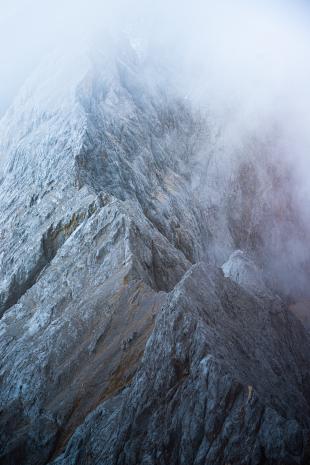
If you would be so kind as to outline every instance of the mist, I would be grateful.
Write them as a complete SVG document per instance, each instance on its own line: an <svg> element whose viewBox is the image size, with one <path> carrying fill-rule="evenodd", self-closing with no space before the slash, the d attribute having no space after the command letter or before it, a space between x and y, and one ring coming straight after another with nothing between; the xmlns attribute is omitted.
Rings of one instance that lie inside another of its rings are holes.
<svg viewBox="0 0 310 465"><path fill-rule="evenodd" d="M55 49L66 47L78 48L93 41L104 41L108 34L116 41L120 37L129 37L139 42L145 53L158 55L169 71L179 93L194 106L207 112L214 128L214 134L221 134L215 142L218 150L225 153L228 169L230 158L237 153L246 154L248 140L254 137L263 140L277 134L272 152L277 157L277 161L290 169L293 182L295 207L310 232L310 212L308 206L310 187L309 170L310 128L310 9L306 1L281 0L264 0L174 1L167 2L160 0L155 4L149 0L128 2L124 1L74 0L61 1L17 0L2 0L0 6L0 52L1 58L0 115L4 114L25 81L44 58ZM290 247L295 261L299 262L309 255L307 242L303 243L290 236ZM278 272L284 265L282 261L276 267ZM284 272L285 281L290 279ZM203 149L200 156L204 157Z"/></svg>
<svg viewBox="0 0 310 465"><path fill-rule="evenodd" d="M279 1L237 0L233 2L222 0L216 2L198 0L191 2L183 0L166 2L136 1L128 2L122 1L76 0L55 1L23 0L2 0L0 7L0 49L1 61L0 112L4 112L26 79L43 58L55 48L78 46L106 32L115 38L126 33L139 40L144 48L157 49L174 74L174 78L187 97L200 104L205 103L222 122L229 120L231 136L240 141L240 131L254 130L268 119L282 117L284 121L290 119L290 132L292 140L303 137L307 131L310 115L309 107L310 93L308 84L310 73L309 46L310 32L310 12L306 2L285 0Z"/></svg>
<svg viewBox="0 0 310 465"><path fill-rule="evenodd" d="M7 106L20 86L43 57L56 48L82 43L103 33L108 33L116 38L125 33L139 39L144 47L158 47L162 56L172 68L177 64L182 71L182 84L191 98L199 100L206 97L209 105L213 104L216 111L225 114L229 106L238 107L246 120L254 116L254 125L260 117L283 112L293 105L296 111L305 111L309 94L307 83L310 72L309 58L310 12L306 2L285 0L279 1L237 0L233 2L222 0L217 2L197 0L193 2L172 0L168 4L161 0L155 4L149 0L127 2L120 0L116 1L82 0L47 0L43 2L38 0L2 0L0 5L1 107Z"/></svg>

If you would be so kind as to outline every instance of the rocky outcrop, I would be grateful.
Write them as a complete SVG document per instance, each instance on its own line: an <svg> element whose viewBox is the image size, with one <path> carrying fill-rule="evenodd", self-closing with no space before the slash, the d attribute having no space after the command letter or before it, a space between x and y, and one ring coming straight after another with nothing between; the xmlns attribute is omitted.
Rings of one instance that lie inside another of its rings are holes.
<svg viewBox="0 0 310 465"><path fill-rule="evenodd" d="M224 275L232 280L248 291L257 296L267 296L271 297L272 295L271 291L267 288L262 271L248 255L243 251L237 249L222 266L222 268Z"/></svg>
<svg viewBox="0 0 310 465"><path fill-rule="evenodd" d="M33 463L34 457L40 462L61 445L81 419L105 397L125 385L133 374L147 338L153 325L153 320L165 297L165 291L172 289L188 268L189 263L181 252L175 250L163 236L134 208L107 196L101 196L93 202L92 215L84 220L67 239L37 281L1 319L1 373L2 377L1 402L4 434L2 448L4 464L8 457L16 463L16 454L23 453L23 460L27 463ZM10 426L16 417L24 418L20 426L16 425L13 439ZM33 436L35 431L40 432L34 441ZM51 237L57 238L58 234L54 233Z"/></svg>
<svg viewBox="0 0 310 465"><path fill-rule="evenodd" d="M300 325L278 301L258 300L224 277L220 270L210 266L196 265L189 270L182 280L170 294L166 303L158 315L155 328L147 344L141 365L131 385L114 398L103 403L74 434L64 453L53 463L59 465L98 463L121 464L266 464L306 464L309 460L309 399L310 365L306 355L310 345Z"/></svg>

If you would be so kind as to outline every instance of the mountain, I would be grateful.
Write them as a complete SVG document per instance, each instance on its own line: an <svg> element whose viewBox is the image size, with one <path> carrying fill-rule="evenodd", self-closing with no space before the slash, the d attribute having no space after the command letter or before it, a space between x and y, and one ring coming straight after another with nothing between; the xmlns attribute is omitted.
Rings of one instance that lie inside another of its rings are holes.
<svg viewBox="0 0 310 465"><path fill-rule="evenodd" d="M307 232L294 203L294 192L287 168L279 162L277 136L245 139L238 149L225 146L211 117L185 97L166 66L132 42L90 51L81 50L56 52L44 62L24 86L0 123L0 261L1 265L0 302L1 390L0 394L1 464L195 465L202 464L308 464L310 459L310 342L307 328L297 319L289 304L298 300L306 287L298 284L307 278L308 261L290 258L290 242L307 244ZM301 277L293 282L283 267L286 258L286 267Z"/></svg>

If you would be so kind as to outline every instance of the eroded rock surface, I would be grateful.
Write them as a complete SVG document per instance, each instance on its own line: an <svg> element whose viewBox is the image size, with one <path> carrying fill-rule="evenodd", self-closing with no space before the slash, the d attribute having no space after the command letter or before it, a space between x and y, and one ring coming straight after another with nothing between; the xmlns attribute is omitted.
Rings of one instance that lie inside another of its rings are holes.
<svg viewBox="0 0 310 465"><path fill-rule="evenodd" d="M309 460L309 335L276 293L268 274L264 274L264 260L259 260L262 243L261 225L273 214L272 206L266 210L269 190L258 196L266 176L263 163L246 179L240 166L226 173L222 156L209 158L211 138L206 118L180 96L163 67L127 46L113 56L105 50L92 56L82 53L51 57L31 78L0 123L0 352L0 410L0 463L13 465L74 464L127 465L147 464L307 464Z"/></svg>
<svg viewBox="0 0 310 465"><path fill-rule="evenodd" d="M309 463L309 398L310 366L307 356L309 341L300 342L304 337L303 329L289 312L277 302L256 299L224 276L218 268L194 265L170 294L166 304L158 315L155 328L147 344L140 368L131 385L118 396L102 404L75 433L64 454L55 461L55 465L96 463L123 464L216 464Z"/></svg>

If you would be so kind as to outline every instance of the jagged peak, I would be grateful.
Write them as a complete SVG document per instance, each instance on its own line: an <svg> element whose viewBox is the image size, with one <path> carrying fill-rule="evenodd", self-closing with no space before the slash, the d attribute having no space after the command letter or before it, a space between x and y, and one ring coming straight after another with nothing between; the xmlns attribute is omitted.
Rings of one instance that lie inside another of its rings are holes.
<svg viewBox="0 0 310 465"><path fill-rule="evenodd" d="M241 250L237 250L232 253L227 261L222 265L222 269L225 277L227 277L238 284L245 289L257 295L266 295L271 294L267 287L262 272L256 264L247 253Z"/></svg>
<svg viewBox="0 0 310 465"><path fill-rule="evenodd" d="M136 39L114 41L109 36L99 41L87 41L81 45L77 44L53 51L49 56L45 58L24 84L10 107L0 121L0 171L12 171L12 165L22 157L36 159L36 154L51 149L59 140L63 140L62 151L68 150L75 155L79 153L89 124L90 114L99 110L98 103L105 102L105 118L115 117L116 113L121 117L132 114L132 105L152 108L152 100L158 96L158 100L163 97L160 90L160 82L167 81L162 66L147 57L146 48Z"/></svg>

